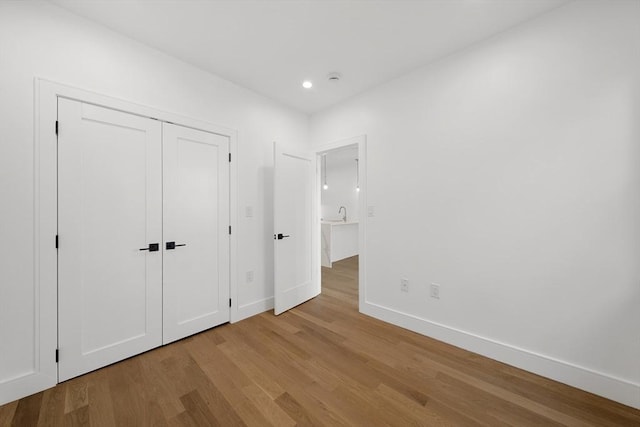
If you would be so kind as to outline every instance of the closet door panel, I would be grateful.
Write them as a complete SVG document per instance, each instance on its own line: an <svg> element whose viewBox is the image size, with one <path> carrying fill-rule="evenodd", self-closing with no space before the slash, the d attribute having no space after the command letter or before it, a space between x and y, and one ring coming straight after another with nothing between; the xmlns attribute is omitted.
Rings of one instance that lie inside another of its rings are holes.
<svg viewBox="0 0 640 427"><path fill-rule="evenodd" d="M163 342L168 343L229 321L229 164L228 160L229 142L227 137L166 123L163 126L163 159L164 181L163 186L164 254L163 277L164 282L163 307Z"/></svg>
<svg viewBox="0 0 640 427"><path fill-rule="evenodd" d="M60 349L59 380L62 381L161 345L162 335L162 252L145 250L152 243L162 243L162 194L161 125L158 121L71 100L60 99L58 111L60 127L58 149L59 217L59 345Z"/></svg>

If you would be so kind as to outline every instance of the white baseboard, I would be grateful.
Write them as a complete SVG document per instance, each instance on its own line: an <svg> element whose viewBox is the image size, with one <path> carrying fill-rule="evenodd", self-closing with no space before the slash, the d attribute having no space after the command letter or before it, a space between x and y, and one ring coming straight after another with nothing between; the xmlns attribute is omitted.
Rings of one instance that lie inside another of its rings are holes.
<svg viewBox="0 0 640 427"><path fill-rule="evenodd" d="M640 384L635 383L560 360L464 331L430 321L376 304L370 302L366 302L359 308L362 313L384 321L427 336L510 365L589 392L635 408L640 409Z"/></svg>
<svg viewBox="0 0 640 427"><path fill-rule="evenodd" d="M28 373L8 380L0 380L0 406L14 401L55 386L57 382L57 377L44 376L42 375L32 373Z"/></svg>
<svg viewBox="0 0 640 427"><path fill-rule="evenodd" d="M270 310L274 309L274 298L272 297L271 297L245 304L238 307L237 313L234 317L233 323L261 313Z"/></svg>

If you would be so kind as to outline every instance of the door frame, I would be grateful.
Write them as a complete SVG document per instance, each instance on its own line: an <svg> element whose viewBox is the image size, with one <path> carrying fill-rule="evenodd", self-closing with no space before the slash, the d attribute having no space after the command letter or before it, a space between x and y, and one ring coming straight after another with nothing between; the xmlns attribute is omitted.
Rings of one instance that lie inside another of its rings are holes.
<svg viewBox="0 0 640 427"><path fill-rule="evenodd" d="M56 132L57 110L57 101L59 97L67 98L153 119L225 136L229 138L229 151L233 160L230 164L229 191L229 220L232 230L237 230L238 219L237 197L238 181L237 153L237 131L223 126L100 94L94 92L36 77L34 81L34 169L35 173L34 220L34 264L36 299L37 304L35 330L38 353L36 372L45 375L47 380L42 382L29 393L21 393L20 397L54 386L58 382L57 365L54 357L57 348L58 318L57 295L57 250L55 246L55 240L57 232L57 137ZM232 303L230 310L230 322L239 321L237 291L237 232L233 232L230 236L229 286Z"/></svg>
<svg viewBox="0 0 640 427"><path fill-rule="evenodd" d="M318 222L317 227L317 240L320 245L321 239L321 228L320 224L321 212L321 193L322 189L321 166L320 168L322 154L326 152L351 146L357 146L358 150L359 170L359 184L360 190L358 200L359 215L358 224L358 255L359 259L358 274L358 297L359 301L358 308L361 313L366 301L366 249L367 235L366 235L368 215L367 202L367 148L367 139L366 134L338 140L322 145L314 147L312 151L315 153L318 167L316 169L316 187L317 191L316 202L316 206ZM321 249L317 254L319 266L321 263ZM319 278L321 287L322 281L322 268L320 268Z"/></svg>

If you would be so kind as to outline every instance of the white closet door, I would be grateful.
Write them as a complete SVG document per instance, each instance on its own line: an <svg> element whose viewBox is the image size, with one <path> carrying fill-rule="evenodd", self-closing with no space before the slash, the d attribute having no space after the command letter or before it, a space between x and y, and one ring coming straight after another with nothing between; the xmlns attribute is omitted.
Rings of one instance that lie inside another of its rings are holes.
<svg viewBox="0 0 640 427"><path fill-rule="evenodd" d="M161 345L162 335L162 251L141 250L154 243L162 244L162 194L161 125L158 121L66 99L59 99L58 108L59 127L58 152L59 204L58 211L59 251L59 381L65 380Z"/></svg>
<svg viewBox="0 0 640 427"><path fill-rule="evenodd" d="M164 201L164 244L163 343L168 343L229 321L230 312L229 301L229 138L223 136L165 123L163 127Z"/></svg>

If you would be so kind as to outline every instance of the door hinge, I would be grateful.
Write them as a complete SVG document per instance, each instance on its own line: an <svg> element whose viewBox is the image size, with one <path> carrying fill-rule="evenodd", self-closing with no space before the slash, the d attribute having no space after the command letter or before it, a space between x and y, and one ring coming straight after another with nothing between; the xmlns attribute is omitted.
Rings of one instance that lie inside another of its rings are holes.
<svg viewBox="0 0 640 427"><path fill-rule="evenodd" d="M59 245L59 238L57 234L55 237L55 248L58 249Z"/></svg>
<svg viewBox="0 0 640 427"><path fill-rule="evenodd" d="M229 162L231 162L231 154L230 152L228 156L229 158Z"/></svg>
<svg viewBox="0 0 640 427"><path fill-rule="evenodd" d="M232 233L232 228L233 227L229 226L229 235L233 234Z"/></svg>
<svg viewBox="0 0 640 427"><path fill-rule="evenodd" d="M57 121L56 119L55 126L55 134L58 135L59 125L58 119Z"/></svg>
<svg viewBox="0 0 640 427"><path fill-rule="evenodd" d="M56 349L55 352L55 362L58 363L59 361L59 349Z"/></svg>
<svg viewBox="0 0 640 427"><path fill-rule="evenodd" d="M232 300L233 299L229 298L229 307L233 306L232 305Z"/></svg>

